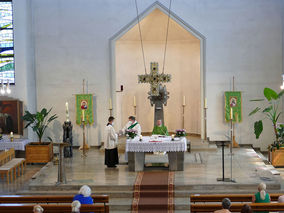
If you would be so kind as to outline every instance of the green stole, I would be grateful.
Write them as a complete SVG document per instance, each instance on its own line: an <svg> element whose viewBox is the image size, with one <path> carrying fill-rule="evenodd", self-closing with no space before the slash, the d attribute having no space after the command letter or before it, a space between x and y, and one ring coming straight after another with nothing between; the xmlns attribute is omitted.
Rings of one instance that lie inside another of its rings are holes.
<svg viewBox="0 0 284 213"><path fill-rule="evenodd" d="M133 124L126 129L131 129L135 127L138 123L139 122L137 122Z"/></svg>

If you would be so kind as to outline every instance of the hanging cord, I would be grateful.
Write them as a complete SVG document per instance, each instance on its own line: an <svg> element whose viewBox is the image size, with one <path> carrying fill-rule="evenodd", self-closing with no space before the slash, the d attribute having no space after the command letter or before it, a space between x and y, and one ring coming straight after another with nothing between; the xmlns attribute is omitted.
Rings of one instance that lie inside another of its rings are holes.
<svg viewBox="0 0 284 213"><path fill-rule="evenodd" d="M165 44L164 55L163 62L163 66L162 73L164 73L164 69L166 56L167 46L168 39L169 25L170 18L171 12L171 8L172 0L170 0L169 9L168 19L167 26L166 39Z"/></svg>
<svg viewBox="0 0 284 213"><path fill-rule="evenodd" d="M138 24L139 31L140 37L141 48L142 52L144 65L145 73L146 75L147 73L146 68L145 57L143 43L141 30L139 16L137 2L137 0L135 0L136 9Z"/></svg>

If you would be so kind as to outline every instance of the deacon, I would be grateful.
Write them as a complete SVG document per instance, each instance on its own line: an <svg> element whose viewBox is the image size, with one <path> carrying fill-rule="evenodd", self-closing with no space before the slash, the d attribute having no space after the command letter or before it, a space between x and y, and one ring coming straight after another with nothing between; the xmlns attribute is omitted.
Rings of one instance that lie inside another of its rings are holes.
<svg viewBox="0 0 284 213"><path fill-rule="evenodd" d="M154 126L152 133L152 135L160 135L169 136L169 134L167 128L167 127L162 124L162 120L157 120L157 122L156 126Z"/></svg>
<svg viewBox="0 0 284 213"><path fill-rule="evenodd" d="M137 122L135 117L133 116L129 116L128 120L129 118L129 121L128 122L122 130L121 130L124 135L126 131L131 129L136 130L138 136L142 135L141 134L141 127L139 123Z"/></svg>
<svg viewBox="0 0 284 213"><path fill-rule="evenodd" d="M105 165L107 165L107 167L116 167L116 163L117 165L119 163L118 158L118 152L117 148L118 140L118 135L117 135L113 126L113 123L115 118L111 116L110 116L108 120L107 127L106 125L105 132L105 145L104 143L105 149Z"/></svg>

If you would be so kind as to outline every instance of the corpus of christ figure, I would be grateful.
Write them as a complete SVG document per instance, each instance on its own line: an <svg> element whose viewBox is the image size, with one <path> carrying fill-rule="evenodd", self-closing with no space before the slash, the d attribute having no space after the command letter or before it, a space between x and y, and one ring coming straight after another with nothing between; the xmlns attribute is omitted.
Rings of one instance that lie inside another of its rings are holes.
<svg viewBox="0 0 284 213"><path fill-rule="evenodd" d="M163 87L162 83L166 83L171 81L171 75L162 73L160 74L158 70L158 63L156 62L152 62L150 63L150 67L151 71L150 74L138 75L138 83L150 83L151 88L149 92L148 93L148 99L150 100L151 106L154 106L154 125L156 124L158 120L161 120L163 125L164 125L164 113L163 108L164 104L165 106L167 105L167 101L169 97L169 92L167 92L165 84Z"/></svg>

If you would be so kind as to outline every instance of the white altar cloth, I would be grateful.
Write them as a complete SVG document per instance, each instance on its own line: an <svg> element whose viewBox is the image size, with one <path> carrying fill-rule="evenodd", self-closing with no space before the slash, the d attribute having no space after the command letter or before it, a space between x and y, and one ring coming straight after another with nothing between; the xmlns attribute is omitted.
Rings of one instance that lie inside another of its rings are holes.
<svg viewBox="0 0 284 213"><path fill-rule="evenodd" d="M14 139L14 141L12 142L8 139L4 139L4 138L0 140L0 150L3 150L13 148L16 150L26 151L25 150L25 148L26 144L30 143L30 140L28 139Z"/></svg>
<svg viewBox="0 0 284 213"><path fill-rule="evenodd" d="M185 137L179 138L175 138L173 142L171 138L172 137L166 136L168 137L160 137L156 139L154 137L145 136L142 140L143 141L139 141L139 137L135 137L134 139L128 139L126 142L126 152L185 152L187 149L187 141ZM160 141L158 142L149 142L151 141Z"/></svg>

